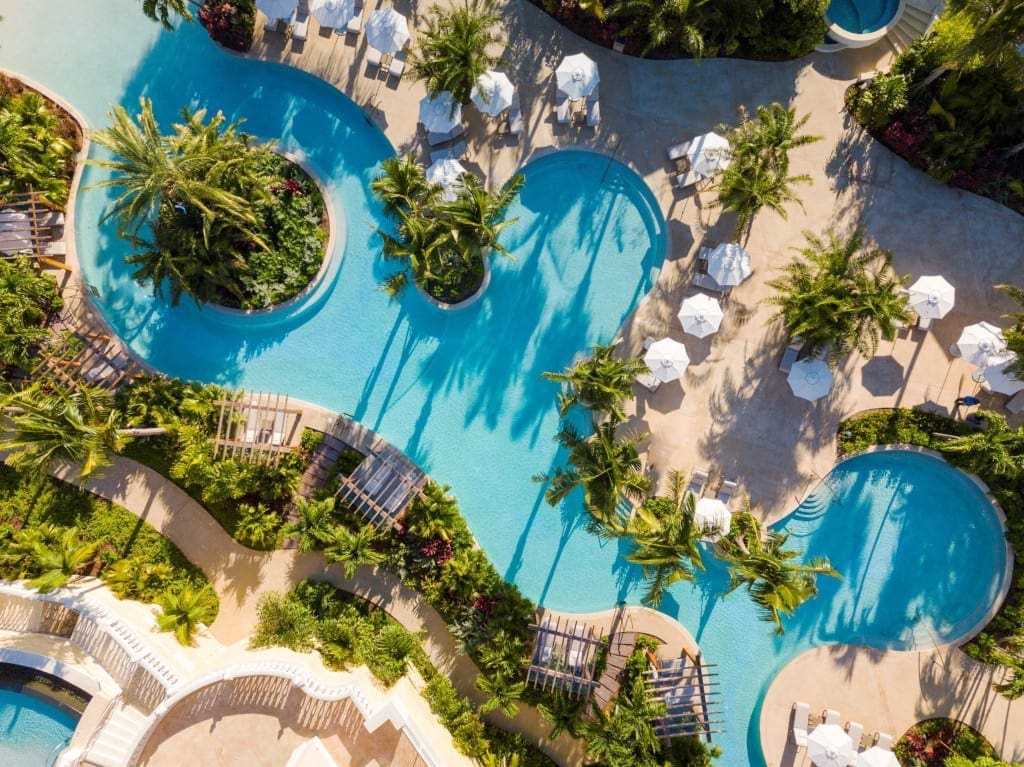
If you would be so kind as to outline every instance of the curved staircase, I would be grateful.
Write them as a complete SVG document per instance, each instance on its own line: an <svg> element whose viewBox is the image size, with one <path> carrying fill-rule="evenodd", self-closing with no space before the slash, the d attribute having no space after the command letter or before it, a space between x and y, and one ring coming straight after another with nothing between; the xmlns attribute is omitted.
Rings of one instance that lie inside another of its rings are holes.
<svg viewBox="0 0 1024 767"><path fill-rule="evenodd" d="M898 55L910 47L930 30L931 26L941 13L944 4L940 2L931 6L918 0L906 0L902 14L897 22L889 31L884 38L894 53Z"/></svg>

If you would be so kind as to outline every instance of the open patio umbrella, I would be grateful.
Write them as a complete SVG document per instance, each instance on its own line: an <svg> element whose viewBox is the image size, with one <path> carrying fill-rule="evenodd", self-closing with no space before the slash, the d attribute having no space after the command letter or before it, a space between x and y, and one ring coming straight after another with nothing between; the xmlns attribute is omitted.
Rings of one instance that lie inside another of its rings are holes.
<svg viewBox="0 0 1024 767"><path fill-rule="evenodd" d="M721 171L727 169L731 161L731 152L728 140L716 133L710 132L696 137L690 143L690 147L687 153L692 170L707 178L712 177Z"/></svg>
<svg viewBox="0 0 1024 767"><path fill-rule="evenodd" d="M873 746L859 754L857 763L857 767L900 767L900 764L894 753L890 750Z"/></svg>
<svg viewBox="0 0 1024 767"><path fill-rule="evenodd" d="M955 288L941 276L921 276L909 289L909 295L908 302L917 314L923 319L941 319L952 309L955 303Z"/></svg>
<svg viewBox="0 0 1024 767"><path fill-rule="evenodd" d="M590 95L597 86L600 80L597 64L583 53L565 56L555 72L558 90L564 93L571 99L585 98Z"/></svg>
<svg viewBox="0 0 1024 767"><path fill-rule="evenodd" d="M999 328L987 322L980 322L965 327L956 343L962 358L973 365L984 366L988 358L1001 353L1006 350L1006 342Z"/></svg>
<svg viewBox="0 0 1024 767"><path fill-rule="evenodd" d="M276 19L289 17L298 4L297 0L256 0L256 6L270 19Z"/></svg>
<svg viewBox="0 0 1024 767"><path fill-rule="evenodd" d="M830 390L833 379L831 371L828 366L823 360L815 358L806 358L793 364L787 378L790 387L794 395L809 401L814 401L826 395Z"/></svg>
<svg viewBox="0 0 1024 767"><path fill-rule="evenodd" d="M740 285L752 272L749 253L736 243L721 243L714 248L708 256L708 274L722 287Z"/></svg>
<svg viewBox="0 0 1024 767"><path fill-rule="evenodd" d="M719 301L703 293L684 298L677 316L685 332L701 339L718 331L723 318L723 314Z"/></svg>
<svg viewBox="0 0 1024 767"><path fill-rule="evenodd" d="M820 724L808 735L807 755L816 767L846 767L851 759L854 750L852 740L848 734L837 724Z"/></svg>
<svg viewBox="0 0 1024 767"><path fill-rule="evenodd" d="M664 383L680 378L688 365L690 361L685 345L670 338L664 338L652 344L645 355L644 361L654 376Z"/></svg>
<svg viewBox="0 0 1024 767"><path fill-rule="evenodd" d="M419 101L419 120L429 132L438 133L446 133L454 129L461 121L461 105L455 103L452 94L447 91L442 91L433 96L428 95Z"/></svg>
<svg viewBox="0 0 1024 767"><path fill-rule="evenodd" d="M367 44L385 54L394 54L403 48L410 36L406 17L391 8L375 10L369 17L365 25L365 32Z"/></svg>
<svg viewBox="0 0 1024 767"><path fill-rule="evenodd" d="M462 174L467 172L463 165L454 159L444 159L433 162L427 169L425 173L427 179L431 184L440 185L443 189L442 197L447 201L454 201L457 196L455 188Z"/></svg>
<svg viewBox="0 0 1024 767"><path fill-rule="evenodd" d="M1007 368L1017 361L1017 355L1011 352L1005 352L988 357L981 372L985 379L981 382L982 387L988 391L1010 395L1015 394L1020 391L1024 390L1024 380L1018 380Z"/></svg>
<svg viewBox="0 0 1024 767"><path fill-rule="evenodd" d="M694 520L694 526L705 535L705 540L712 541L729 533L731 522L731 514L725 504L720 500L713 498L700 498L695 505Z"/></svg>
<svg viewBox="0 0 1024 767"><path fill-rule="evenodd" d="M353 16L355 9L355 0L310 0L309 5L310 12L317 20L322 27L337 28L346 25Z"/></svg>
<svg viewBox="0 0 1024 767"><path fill-rule="evenodd" d="M471 92L471 100L480 112L493 117L498 115L511 105L515 90L513 85L505 73L488 70L478 78Z"/></svg>

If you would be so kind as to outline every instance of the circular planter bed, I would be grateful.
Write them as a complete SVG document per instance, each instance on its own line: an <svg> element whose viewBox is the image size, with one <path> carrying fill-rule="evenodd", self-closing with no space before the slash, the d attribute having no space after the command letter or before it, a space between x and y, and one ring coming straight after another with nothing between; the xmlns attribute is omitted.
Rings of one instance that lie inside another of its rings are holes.
<svg viewBox="0 0 1024 767"><path fill-rule="evenodd" d="M894 752L903 767L944 767L947 758L954 754L963 756L973 760L983 756L998 758L998 754L989 742L979 733L969 726L959 721L943 718L936 718L922 721L910 728L894 746Z"/></svg>
<svg viewBox="0 0 1024 767"><path fill-rule="evenodd" d="M478 267L467 271L455 290L445 290L443 286L434 286L436 294L431 292L427 287L417 283L417 288L429 302L444 310L453 310L465 308L473 304L483 296L490 282L491 272L489 257L483 257Z"/></svg>

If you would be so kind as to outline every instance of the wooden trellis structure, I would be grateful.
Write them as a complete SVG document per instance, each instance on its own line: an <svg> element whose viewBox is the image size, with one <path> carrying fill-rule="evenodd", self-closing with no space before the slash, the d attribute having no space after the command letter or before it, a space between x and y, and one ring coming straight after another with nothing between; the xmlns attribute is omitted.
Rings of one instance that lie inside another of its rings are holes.
<svg viewBox="0 0 1024 767"><path fill-rule="evenodd" d="M234 458L256 463L277 463L281 453L293 451L292 445L297 443L302 410L289 407L288 396L259 392L243 392L237 397L215 403L220 406L216 436L214 440L214 454L216 458Z"/></svg>
<svg viewBox="0 0 1024 767"><path fill-rule="evenodd" d="M32 257L45 266L72 271L61 259L66 253L66 246L63 239L64 213L47 208L32 191L0 200L0 258Z"/></svg>
<svg viewBox="0 0 1024 767"><path fill-rule="evenodd" d="M596 653L608 644L596 636L592 626L575 621L571 623L560 615L556 621L546 620L543 624L530 626L537 636L527 676L527 683L544 690L558 690L574 698L587 698L597 685L594 677Z"/></svg>
<svg viewBox="0 0 1024 767"><path fill-rule="evenodd" d="M665 740L682 736L703 736L710 742L713 733L722 732L723 714L717 692L718 684L714 667L704 663L699 652L695 657L687 654L680 658L667 661L660 661L652 657L652 667L645 672L645 679L651 698L666 705L666 714L652 723L659 737Z"/></svg>
<svg viewBox="0 0 1024 767"><path fill-rule="evenodd" d="M366 456L349 476L342 478L336 497L364 519L377 527L393 527L415 494L419 493L426 480L426 475L394 447L387 443L380 445Z"/></svg>

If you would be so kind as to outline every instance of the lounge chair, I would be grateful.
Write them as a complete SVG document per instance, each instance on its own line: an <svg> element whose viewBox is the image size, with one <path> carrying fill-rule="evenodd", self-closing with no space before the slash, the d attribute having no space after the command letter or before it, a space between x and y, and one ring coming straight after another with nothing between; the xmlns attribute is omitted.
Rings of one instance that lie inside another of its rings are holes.
<svg viewBox="0 0 1024 767"><path fill-rule="evenodd" d="M803 344L802 340L793 339L785 351L779 366L779 370L787 375L792 368L793 364L799 359L799 355L803 348Z"/></svg>
<svg viewBox="0 0 1024 767"><path fill-rule="evenodd" d="M344 30L340 29L336 30L339 34L343 31L348 34L357 35L361 34L363 6L358 4L354 8L353 16L347 23Z"/></svg>
<svg viewBox="0 0 1024 767"><path fill-rule="evenodd" d="M823 713L823 724L830 725L839 725L841 719L840 714L838 711L831 709L826 709Z"/></svg>
<svg viewBox="0 0 1024 767"><path fill-rule="evenodd" d="M846 730L853 744L853 753L847 767L856 767L859 760L859 753L863 732L863 726L860 722L851 721L847 723Z"/></svg>
<svg viewBox="0 0 1024 767"><path fill-rule="evenodd" d="M600 87L598 83L591 92L591 93L586 96L586 100L588 104L591 102L597 102L600 97Z"/></svg>
<svg viewBox="0 0 1024 767"><path fill-rule="evenodd" d="M590 127L597 127L600 123L601 119L599 101L592 101L594 102L587 101L586 120L586 125Z"/></svg>
<svg viewBox="0 0 1024 767"><path fill-rule="evenodd" d="M698 499L702 497L709 479L709 474L708 470L700 467L695 467L691 474L689 484L687 488L688 492L692 492Z"/></svg>
<svg viewBox="0 0 1024 767"><path fill-rule="evenodd" d="M890 734L882 732L877 732L874 745L879 748L885 750L892 750L893 739Z"/></svg>
<svg viewBox="0 0 1024 767"><path fill-rule="evenodd" d="M712 293L723 294L727 291L715 281L710 275L699 273L694 274L691 280L691 286L705 290Z"/></svg>
<svg viewBox="0 0 1024 767"><path fill-rule="evenodd" d="M737 482L729 480L723 480L716 497L720 501L728 507L738 487Z"/></svg>
<svg viewBox="0 0 1024 767"><path fill-rule="evenodd" d="M468 147L465 141L461 141L448 147L431 152L430 157L431 163L446 159L459 159L465 156L468 151Z"/></svg>
<svg viewBox="0 0 1024 767"><path fill-rule="evenodd" d="M400 79L404 72L405 64L405 55L404 51L401 51L392 58L389 68L389 77Z"/></svg>
<svg viewBox="0 0 1024 767"><path fill-rule="evenodd" d="M271 437L271 445L275 446L279 446L283 444L285 435L284 434L286 419L286 415L282 412L278 412L275 417L274 425Z"/></svg>
<svg viewBox="0 0 1024 767"><path fill-rule="evenodd" d="M927 331L931 330L934 320L931 318L926 318L918 316L916 324L917 329L927 332Z"/></svg>
<svg viewBox="0 0 1024 767"><path fill-rule="evenodd" d="M371 46L368 46L366 59L368 67L376 72L379 68L382 62L382 57L383 55L381 51Z"/></svg>
<svg viewBox="0 0 1024 767"><path fill-rule="evenodd" d="M50 227L63 226L65 222L65 217L63 212L55 210L51 210L43 215L40 220L40 225L44 227Z"/></svg>
<svg viewBox="0 0 1024 767"><path fill-rule="evenodd" d="M309 15L305 12L298 12L295 16L295 20L293 28L292 37L293 41L298 41L303 42L307 40L309 23Z"/></svg>
<svg viewBox="0 0 1024 767"><path fill-rule="evenodd" d="M264 30L267 32L277 32L279 27L279 22L282 20L278 18L268 18L264 25Z"/></svg>
<svg viewBox="0 0 1024 767"><path fill-rule="evenodd" d="M516 136L521 135L523 131L523 120L521 104L518 92L513 95L512 102L508 110L508 129L510 134Z"/></svg>
<svg viewBox="0 0 1024 767"><path fill-rule="evenodd" d="M570 102L567 96L560 96L558 101L556 103L556 120L558 124L567 124L570 122L571 116Z"/></svg>
<svg viewBox="0 0 1024 767"><path fill-rule="evenodd" d="M641 384L650 391L653 392L659 388L662 382L659 378L652 373L648 372L649 373L642 373L637 376L637 382Z"/></svg>
<svg viewBox="0 0 1024 767"><path fill-rule="evenodd" d="M685 188L699 183L704 178L698 173L692 170L676 175L674 181L675 185L680 188Z"/></svg>
<svg viewBox="0 0 1024 767"><path fill-rule="evenodd" d="M44 248L43 255L52 256L65 256L67 251L66 244L63 240L50 241Z"/></svg>
<svg viewBox="0 0 1024 767"><path fill-rule="evenodd" d="M444 133L440 133L428 132L427 137L428 143L431 147L448 143L461 136L465 133L465 127L461 124L457 124L451 131Z"/></svg>
<svg viewBox="0 0 1024 767"><path fill-rule="evenodd" d="M690 148L690 141L685 141L670 147L667 150L669 160L675 162L687 156Z"/></svg>
<svg viewBox="0 0 1024 767"><path fill-rule="evenodd" d="M809 703L798 701L793 704L793 723L791 733L792 739L797 748L802 748L807 746L808 740L808 732L810 708Z"/></svg>

